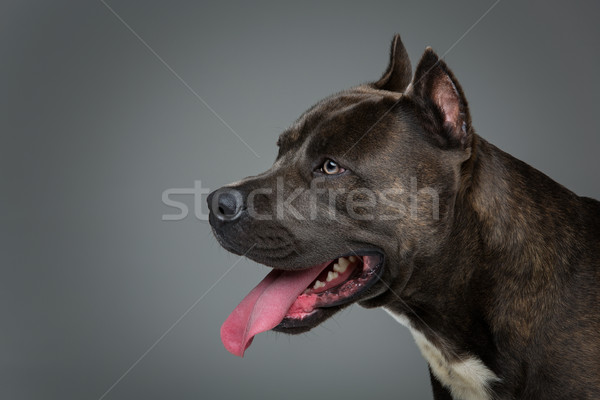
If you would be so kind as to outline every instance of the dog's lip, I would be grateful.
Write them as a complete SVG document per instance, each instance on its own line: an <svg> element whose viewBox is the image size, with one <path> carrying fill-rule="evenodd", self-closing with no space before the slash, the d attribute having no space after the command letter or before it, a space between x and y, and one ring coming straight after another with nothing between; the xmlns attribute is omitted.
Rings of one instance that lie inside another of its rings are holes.
<svg viewBox="0 0 600 400"><path fill-rule="evenodd" d="M361 250L351 250L348 252L328 259L324 259L320 261L310 265L304 265L297 267L282 267L278 265L277 266L266 263L261 263L264 265L271 268L276 270L287 271L293 270L298 271L306 270L312 268L316 265L321 264L325 262L332 262L340 258L347 258L353 256L361 257L366 256L380 256L380 261L377 266L379 267L379 264L383 264L385 260L385 254L382 250L375 248L365 248Z"/></svg>
<svg viewBox="0 0 600 400"><path fill-rule="evenodd" d="M317 325L329 316L325 315L336 311L352 303L362 300L368 290L380 279L385 262L385 253L378 249L364 249L366 250L351 251L332 259L333 260L343 257L357 256L361 257L368 256L373 256L378 257L376 265L370 268L371 276L357 292L333 302L318 305L311 311L299 318L297 317L286 316L274 330L281 331L285 331L289 329L302 328L307 327L311 328ZM345 282L355 279L351 276Z"/></svg>

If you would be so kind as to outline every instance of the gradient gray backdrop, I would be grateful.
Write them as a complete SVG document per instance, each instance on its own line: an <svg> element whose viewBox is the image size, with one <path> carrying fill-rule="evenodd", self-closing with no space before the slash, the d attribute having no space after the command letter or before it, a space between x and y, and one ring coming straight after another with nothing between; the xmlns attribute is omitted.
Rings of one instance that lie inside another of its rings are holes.
<svg viewBox="0 0 600 400"><path fill-rule="evenodd" d="M196 179L211 189L266 169L275 158L277 135L310 105L327 94L379 77L386 66L391 35L400 32L415 65L427 44L443 55L494 2L490 1L433 2L413 1L310 3L222 3L107 0L109 5L261 156L257 157L99 1L3 1L0 10L1 103L0 182L0 399L98 399L239 259L220 248L206 223L191 217L179 222L163 222L160 216L173 211L160 202L164 189L192 187ZM408 332L381 310L367 310L355 306L308 334L291 338L271 333L259 335L243 360L226 353L219 339L219 326L238 302L268 271L244 258L103 398L108 399L348 399L381 398L428 399L431 395L426 367ZM600 88L598 2L505 1L501 2L444 57L467 92L477 133L580 194L598 198Z"/></svg>

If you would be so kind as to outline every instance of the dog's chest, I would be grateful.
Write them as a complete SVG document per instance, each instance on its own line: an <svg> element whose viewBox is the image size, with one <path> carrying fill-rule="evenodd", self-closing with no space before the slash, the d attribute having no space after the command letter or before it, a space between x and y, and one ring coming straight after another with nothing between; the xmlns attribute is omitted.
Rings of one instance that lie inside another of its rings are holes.
<svg viewBox="0 0 600 400"><path fill-rule="evenodd" d="M389 314L401 324L409 328L417 345L430 367L432 372L443 385L449 389L454 399L459 400L488 400L492 399L489 388L490 384L499 378L490 370L485 365L481 360L473 356L457 361L450 362L444 355L441 350L430 342L420 331L413 328L406 316L392 312L386 309Z"/></svg>

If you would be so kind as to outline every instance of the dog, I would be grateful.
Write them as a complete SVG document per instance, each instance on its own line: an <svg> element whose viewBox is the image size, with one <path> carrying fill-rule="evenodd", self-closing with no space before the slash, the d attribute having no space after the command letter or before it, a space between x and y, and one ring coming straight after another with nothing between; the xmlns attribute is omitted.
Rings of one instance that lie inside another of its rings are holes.
<svg viewBox="0 0 600 400"><path fill-rule="evenodd" d="M220 329L223 343L230 352L241 357L256 334L270 329L291 334L306 332L353 302L368 308L381 307L409 329L428 364L434 399L600 399L600 202L574 194L539 171L495 147L474 132L465 94L453 73L431 48L426 49L413 74L411 64L399 35L393 37L388 68L379 80L332 95L307 110L278 140L279 153L272 167L264 173L226 186L208 195L210 225L223 248L272 268L270 273L235 309Z"/></svg>

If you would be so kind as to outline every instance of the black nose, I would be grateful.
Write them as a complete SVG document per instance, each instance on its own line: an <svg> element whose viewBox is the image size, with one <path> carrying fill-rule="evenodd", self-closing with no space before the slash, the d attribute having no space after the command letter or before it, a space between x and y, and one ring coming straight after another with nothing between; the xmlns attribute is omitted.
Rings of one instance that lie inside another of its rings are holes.
<svg viewBox="0 0 600 400"><path fill-rule="evenodd" d="M241 192L235 189L229 188L223 188L215 191L210 194L207 199L208 205L210 210L219 221L231 221L239 218L242 210L243 200Z"/></svg>

